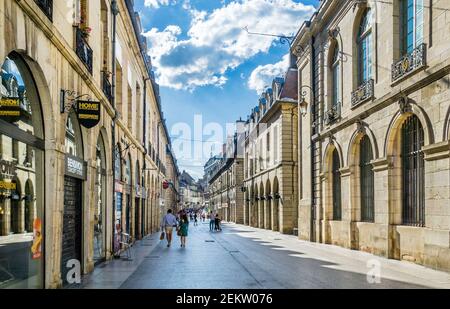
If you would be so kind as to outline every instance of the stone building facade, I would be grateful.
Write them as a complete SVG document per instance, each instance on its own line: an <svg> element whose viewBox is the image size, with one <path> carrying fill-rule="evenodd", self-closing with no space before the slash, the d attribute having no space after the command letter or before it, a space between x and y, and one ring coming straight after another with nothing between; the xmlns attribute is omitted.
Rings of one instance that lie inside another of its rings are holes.
<svg viewBox="0 0 450 309"><path fill-rule="evenodd" d="M55 288L70 284L66 275L79 262L82 275L90 272L101 262L112 258L120 253L119 241L125 233L130 235L132 241L158 229L161 211L159 201L165 194L161 184L169 176L175 178L175 172L168 176L163 174L161 167L169 165L165 150L170 143L162 115L158 86L155 81L140 27L139 19L133 8L133 1L117 0L116 36L113 35L113 11L110 4L116 2L76 0L70 1L6 0L0 2L0 64L1 68L0 93L0 152L1 156L0 201L0 287ZM90 129L79 113L82 99L88 108L100 106L99 123ZM77 103L78 113L74 108L72 103ZM113 37L117 42L113 49Z"/></svg>
<svg viewBox="0 0 450 309"><path fill-rule="evenodd" d="M190 209L194 209L198 210L205 207L204 200L204 188L202 184L201 180L196 181L184 170L179 177L180 199L180 203L181 207Z"/></svg>
<svg viewBox="0 0 450 309"><path fill-rule="evenodd" d="M298 57L299 105L303 115L299 119L300 136L299 143L299 237L303 239L364 251L390 258L411 261L438 269L450 270L450 81L450 56L448 37L450 30L450 2L431 0L355 1L327 1L320 2L320 7L313 17L301 27L292 45L292 50Z"/></svg>
<svg viewBox="0 0 450 309"><path fill-rule="evenodd" d="M210 210L219 214L222 220L242 224L244 223L244 201L243 172L244 168L242 152L239 152L238 142L241 140L243 124L244 125L243 121L237 121L237 131L233 138L229 139L228 143L225 145L223 154L221 156L221 160L217 162L211 170L208 185L208 202Z"/></svg>
<svg viewBox="0 0 450 309"><path fill-rule="evenodd" d="M245 195L244 220L245 224L255 227L273 230L288 234L294 233L297 228L297 193L298 181L297 154L298 136L297 87L297 71L292 67L283 78L276 78L273 82L272 88L268 88L260 97L259 105L254 108L246 124L244 147L244 179Z"/></svg>

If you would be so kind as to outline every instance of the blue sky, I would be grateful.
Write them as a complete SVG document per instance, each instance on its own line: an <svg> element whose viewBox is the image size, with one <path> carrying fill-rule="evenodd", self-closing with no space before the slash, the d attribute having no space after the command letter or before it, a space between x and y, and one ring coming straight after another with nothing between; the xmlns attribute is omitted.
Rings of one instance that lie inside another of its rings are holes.
<svg viewBox="0 0 450 309"><path fill-rule="evenodd" d="M219 148L217 144L227 137L224 132L220 138L215 134L194 134L194 125L198 132L208 128L208 123L216 123L225 128L227 123L232 123L241 117L245 119L258 100L258 93L276 77L286 70L288 61L287 55L289 47L278 42L275 38L251 35L247 34L243 29L246 25L251 32L294 35L304 20L310 17L318 0L135 0L135 8L140 14L144 33L149 44L149 51L161 90L163 110L171 136L180 169L190 172L193 177L197 178L202 176L204 162L208 159L210 151L217 152ZM194 149L202 144L205 150L195 153ZM202 123L194 122L195 115L201 115ZM191 128L191 132L186 132L187 128ZM210 129L218 126L210 125Z"/></svg>

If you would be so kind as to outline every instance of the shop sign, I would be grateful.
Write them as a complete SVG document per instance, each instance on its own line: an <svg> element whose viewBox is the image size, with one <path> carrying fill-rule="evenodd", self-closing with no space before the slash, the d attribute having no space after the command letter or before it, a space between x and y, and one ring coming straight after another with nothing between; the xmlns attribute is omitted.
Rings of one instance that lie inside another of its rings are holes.
<svg viewBox="0 0 450 309"><path fill-rule="evenodd" d="M65 165L65 174L68 176L83 180L86 180L86 170L87 164L82 160L76 157L66 154Z"/></svg>
<svg viewBox="0 0 450 309"><path fill-rule="evenodd" d="M163 189L168 189L170 185L168 181L164 181L163 184Z"/></svg>
<svg viewBox="0 0 450 309"><path fill-rule="evenodd" d="M89 129L95 127L99 123L100 119L100 102L96 101L88 101L78 100L76 108L78 121L84 127Z"/></svg>
<svg viewBox="0 0 450 309"><path fill-rule="evenodd" d="M20 102L19 98L12 98L4 97L0 99L0 117L9 120L12 118L20 118L21 114Z"/></svg>
<svg viewBox="0 0 450 309"><path fill-rule="evenodd" d="M115 192L119 193L123 193L123 185L120 181L116 180L115 183Z"/></svg>
<svg viewBox="0 0 450 309"><path fill-rule="evenodd" d="M16 169L16 165L14 162L8 161L2 159L1 161L0 159L0 173L3 179L4 178L13 178L17 176Z"/></svg>
<svg viewBox="0 0 450 309"><path fill-rule="evenodd" d="M0 180L0 190L9 190L13 191L16 190L16 183L8 182L2 180L1 182Z"/></svg>
<svg viewBox="0 0 450 309"><path fill-rule="evenodd" d="M142 194L141 189L139 185L136 185L135 188L135 195L137 198L141 198L143 196L141 196Z"/></svg>
<svg viewBox="0 0 450 309"><path fill-rule="evenodd" d="M147 199L147 192L146 188L142 187L142 194L141 195L143 199Z"/></svg>

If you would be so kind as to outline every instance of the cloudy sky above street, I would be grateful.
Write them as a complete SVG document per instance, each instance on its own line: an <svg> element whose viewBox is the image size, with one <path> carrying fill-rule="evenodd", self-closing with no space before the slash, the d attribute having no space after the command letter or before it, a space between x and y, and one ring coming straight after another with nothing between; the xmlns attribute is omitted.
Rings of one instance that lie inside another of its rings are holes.
<svg viewBox="0 0 450 309"><path fill-rule="evenodd" d="M318 4L316 0L141 0L135 0L135 7L140 13L145 35L148 41L149 51L158 81L161 87L161 95L164 106L164 113L181 170L186 170L197 178L203 175L203 166L210 152L217 152L219 147L207 141L218 140L211 123L218 123L225 130L226 124L241 118L246 119L252 107L256 105L260 92L277 76L283 75L289 63L287 44L281 44L277 38L266 36L250 35L243 29L253 32L291 36L295 34L305 19L309 19ZM195 147L206 149L201 156L195 154ZM185 131L188 127L191 131L188 135ZM194 132L205 132L199 135Z"/></svg>

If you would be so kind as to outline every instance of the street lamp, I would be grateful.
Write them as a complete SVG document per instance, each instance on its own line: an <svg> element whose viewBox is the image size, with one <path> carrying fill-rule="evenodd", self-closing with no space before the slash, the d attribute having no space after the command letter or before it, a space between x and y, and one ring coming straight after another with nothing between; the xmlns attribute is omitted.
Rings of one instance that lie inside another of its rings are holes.
<svg viewBox="0 0 450 309"><path fill-rule="evenodd" d="M308 85L305 85L300 88L299 108L300 113L303 117L306 116L306 115L308 111L308 104L306 101L307 91L302 89L306 88L310 90L311 96L315 97L314 96L314 92L312 88Z"/></svg>

